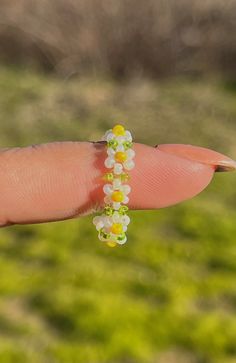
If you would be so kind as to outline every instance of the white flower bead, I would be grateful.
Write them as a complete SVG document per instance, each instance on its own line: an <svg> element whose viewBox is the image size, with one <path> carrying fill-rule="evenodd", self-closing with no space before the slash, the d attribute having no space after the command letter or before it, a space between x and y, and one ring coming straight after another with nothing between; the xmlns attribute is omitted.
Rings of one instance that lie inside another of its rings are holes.
<svg viewBox="0 0 236 363"><path fill-rule="evenodd" d="M135 165L133 161L132 160L128 160L123 163L125 164L123 164L125 169L128 170L132 170L133 169Z"/></svg>
<svg viewBox="0 0 236 363"><path fill-rule="evenodd" d="M121 216L121 220L120 218L122 224L127 225L130 223L130 217L127 215Z"/></svg>
<svg viewBox="0 0 236 363"><path fill-rule="evenodd" d="M114 174L118 175L122 173L123 169L123 165L119 163L115 163L114 166Z"/></svg>
<svg viewBox="0 0 236 363"><path fill-rule="evenodd" d="M130 132L131 131L125 131L125 136L126 140L132 142L132 136Z"/></svg>
<svg viewBox="0 0 236 363"><path fill-rule="evenodd" d="M119 202L113 202L112 205L115 210L119 210L121 203Z"/></svg>
<svg viewBox="0 0 236 363"><path fill-rule="evenodd" d="M120 221L120 216L118 212L116 211L115 211L112 217L112 221L115 223L119 223Z"/></svg>
<svg viewBox="0 0 236 363"><path fill-rule="evenodd" d="M103 189L104 193L108 195L112 193L113 189L113 186L110 184L105 184L103 187Z"/></svg>
<svg viewBox="0 0 236 363"><path fill-rule="evenodd" d="M106 131L102 138L102 141L106 141L107 139L108 134L110 134L112 130L110 129L107 131Z"/></svg>
<svg viewBox="0 0 236 363"><path fill-rule="evenodd" d="M125 140L125 137L123 136L117 136L116 139L118 143L118 144L122 144Z"/></svg>
<svg viewBox="0 0 236 363"><path fill-rule="evenodd" d="M115 164L115 160L112 158L108 157L105 161L105 163L104 163L107 168L113 168L114 164Z"/></svg>
<svg viewBox="0 0 236 363"><path fill-rule="evenodd" d="M112 226L112 222L113 223L111 218L108 216L104 218L104 226L108 228Z"/></svg>
<svg viewBox="0 0 236 363"><path fill-rule="evenodd" d="M98 222L102 221L103 218L100 216L95 216L93 219L93 224L96 225L98 224L96 223L100 223Z"/></svg>
<svg viewBox="0 0 236 363"><path fill-rule="evenodd" d="M114 139L114 134L111 132L109 132L106 137L106 141L110 141L110 140Z"/></svg>
<svg viewBox="0 0 236 363"><path fill-rule="evenodd" d="M121 184L121 180L117 178L116 177L113 181L113 189L120 189Z"/></svg>
<svg viewBox="0 0 236 363"><path fill-rule="evenodd" d="M124 152L125 150L123 145L121 144L119 144L116 149L117 152Z"/></svg>
<svg viewBox="0 0 236 363"><path fill-rule="evenodd" d="M129 198L126 196L125 195L123 202L125 204L127 204L129 202Z"/></svg>
<svg viewBox="0 0 236 363"><path fill-rule="evenodd" d="M107 152L108 156L113 157L115 153L115 150L112 148L108 147L107 150Z"/></svg>
<svg viewBox="0 0 236 363"><path fill-rule="evenodd" d="M123 227L123 232L126 232L128 228L126 227L128 226L124 225L123 225L122 229Z"/></svg>
<svg viewBox="0 0 236 363"><path fill-rule="evenodd" d="M128 159L130 159L134 158L135 154L135 151L132 149L128 149L126 152Z"/></svg>
<svg viewBox="0 0 236 363"><path fill-rule="evenodd" d="M100 229L104 227L104 225L103 221L99 221L96 225L96 228L99 232Z"/></svg>
<svg viewBox="0 0 236 363"><path fill-rule="evenodd" d="M130 193L131 189L132 188L128 185L122 185L122 190L126 195Z"/></svg>
<svg viewBox="0 0 236 363"><path fill-rule="evenodd" d="M109 194L108 196L107 194L104 198L104 200L105 204L109 204L111 201Z"/></svg>

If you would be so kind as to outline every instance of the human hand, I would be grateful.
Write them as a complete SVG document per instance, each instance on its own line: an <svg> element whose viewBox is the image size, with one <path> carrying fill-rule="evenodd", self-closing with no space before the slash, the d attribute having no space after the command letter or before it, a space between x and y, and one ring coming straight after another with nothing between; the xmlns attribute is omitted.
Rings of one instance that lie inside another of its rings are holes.
<svg viewBox="0 0 236 363"><path fill-rule="evenodd" d="M104 163L106 156L105 142L96 143L90 142L57 142L20 148L4 149L0 150L0 226L19 224L38 223L75 218L101 209L103 205L103 192L102 188L104 184L102 177L106 170ZM226 156L214 151L196 146L177 144L166 144L153 147L136 143L133 147L136 153L135 162L135 168L129 172L131 178L129 183L132 188L128 205L130 209L156 209L170 206L190 198L201 192L210 182L215 171L228 171L236 169L236 162Z"/></svg>

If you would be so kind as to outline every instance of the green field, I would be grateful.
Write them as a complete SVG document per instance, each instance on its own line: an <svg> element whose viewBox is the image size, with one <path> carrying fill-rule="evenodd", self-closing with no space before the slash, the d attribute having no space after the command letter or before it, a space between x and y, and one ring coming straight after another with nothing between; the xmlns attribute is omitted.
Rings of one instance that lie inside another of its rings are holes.
<svg viewBox="0 0 236 363"><path fill-rule="evenodd" d="M125 246L111 250L99 242L90 216L75 220L49 224L9 227L0 230L0 363L236 363L236 173L218 173L209 187L199 196L174 207L148 212L139 211L131 212L132 220L128 233L129 241ZM2 147L20 146L57 140L98 140L105 130L118 121L133 131L136 141L154 145L158 143L184 143L211 147L236 159L236 116L235 87L220 80L205 81L178 79L161 82L137 79L119 83L98 76L67 79L58 79L21 70L0 68L0 141Z"/></svg>

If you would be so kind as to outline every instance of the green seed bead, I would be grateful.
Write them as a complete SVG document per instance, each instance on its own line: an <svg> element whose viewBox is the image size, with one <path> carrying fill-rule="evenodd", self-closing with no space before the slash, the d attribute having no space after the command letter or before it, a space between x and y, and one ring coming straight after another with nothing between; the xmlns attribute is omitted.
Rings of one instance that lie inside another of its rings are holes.
<svg viewBox="0 0 236 363"><path fill-rule="evenodd" d="M118 145L118 141L113 139L107 142L107 146L113 148L115 150L116 149Z"/></svg>
<svg viewBox="0 0 236 363"><path fill-rule="evenodd" d="M126 173L122 173L120 176L120 178L122 182L126 182L130 180L130 176Z"/></svg>
<svg viewBox="0 0 236 363"><path fill-rule="evenodd" d="M110 238L110 234L105 232L101 229L99 232L99 236L105 239L109 239Z"/></svg>
<svg viewBox="0 0 236 363"><path fill-rule="evenodd" d="M122 205L119 209L118 211L120 215L125 215L126 213L129 209L127 206Z"/></svg>
<svg viewBox="0 0 236 363"><path fill-rule="evenodd" d="M123 145L125 149L126 150L130 148L132 148L133 144L133 143L129 141L125 141L123 144Z"/></svg>
<svg viewBox="0 0 236 363"><path fill-rule="evenodd" d="M106 173L103 177L104 180L109 182L113 181L114 177L113 173Z"/></svg>
<svg viewBox="0 0 236 363"><path fill-rule="evenodd" d="M105 206L104 211L104 213L108 216L114 215L113 214L114 211L113 208L109 206Z"/></svg>
<svg viewBox="0 0 236 363"><path fill-rule="evenodd" d="M118 241L122 241L125 237L126 236L125 233L123 233L117 237L117 239Z"/></svg>

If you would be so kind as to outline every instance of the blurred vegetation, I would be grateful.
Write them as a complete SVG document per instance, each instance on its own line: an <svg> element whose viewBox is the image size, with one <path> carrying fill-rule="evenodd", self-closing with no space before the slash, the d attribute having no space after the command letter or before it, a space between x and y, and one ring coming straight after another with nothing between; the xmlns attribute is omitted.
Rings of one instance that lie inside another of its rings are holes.
<svg viewBox="0 0 236 363"><path fill-rule="evenodd" d="M236 80L236 0L126 0L42 0L38 1L30 0L0 0L0 60L8 63L34 66L55 72L63 77L86 72L107 72L118 78L122 78L136 74L143 74L155 77L160 77L179 74L199 76L218 71L224 74L227 78Z"/></svg>
<svg viewBox="0 0 236 363"><path fill-rule="evenodd" d="M5 363L219 363L236 363L236 205L235 174L218 173L207 190L194 199L167 209L146 212L140 211L132 212L128 243L122 248L110 249L99 242L90 217L65 222L9 227L0 230L0 362ZM121 83L105 78L90 76L67 80L44 76L31 71L0 67L0 141L2 147L18 146L56 140L97 140L108 127L119 120L132 130L136 140L153 145L160 143L182 142L210 147L226 153L236 158L236 108L234 87L219 80L199 81L185 80L181 78L158 82L137 78Z"/></svg>

